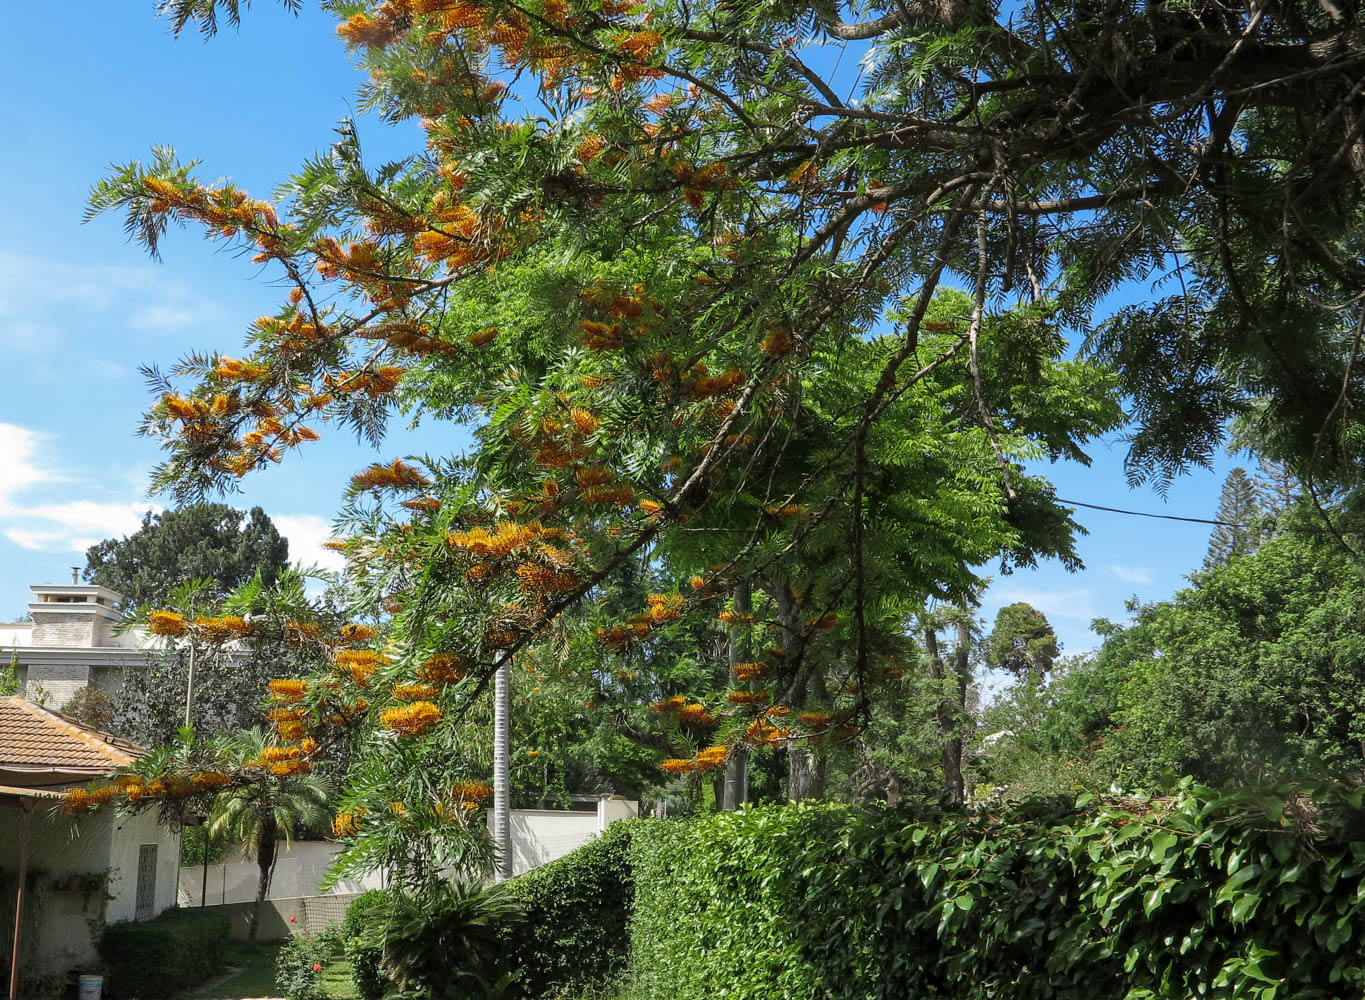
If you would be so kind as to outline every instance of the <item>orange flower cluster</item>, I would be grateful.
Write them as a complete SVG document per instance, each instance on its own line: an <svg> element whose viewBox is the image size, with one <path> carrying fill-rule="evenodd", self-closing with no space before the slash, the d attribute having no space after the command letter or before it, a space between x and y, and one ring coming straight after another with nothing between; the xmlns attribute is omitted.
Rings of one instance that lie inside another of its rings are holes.
<svg viewBox="0 0 1365 1000"><path fill-rule="evenodd" d="M790 730L773 726L760 718L752 722L746 729L746 736L749 740L759 743L774 744L779 743L791 738L792 734Z"/></svg>
<svg viewBox="0 0 1365 1000"><path fill-rule="evenodd" d="M360 624L352 623L341 626L339 631L342 638L349 642L359 642L371 639L377 634L377 629L371 626Z"/></svg>
<svg viewBox="0 0 1365 1000"><path fill-rule="evenodd" d="M72 815L78 815L92 811L101 805L117 797L120 793L119 787L115 785L105 785L92 790L84 788L70 788L64 794L62 807L65 812Z"/></svg>
<svg viewBox="0 0 1365 1000"><path fill-rule="evenodd" d="M361 807L351 810L347 810L337 813L332 822L332 831L334 836L339 837L351 836L357 834L361 827L362 818L366 815L366 810Z"/></svg>
<svg viewBox="0 0 1365 1000"><path fill-rule="evenodd" d="M457 683L466 676L469 662L466 658L450 653L437 653L427 658L420 667L418 673L419 679L440 685Z"/></svg>
<svg viewBox="0 0 1365 1000"><path fill-rule="evenodd" d="M693 761L690 759L673 758L663 760L660 765L661 769L667 772L675 774L683 774L690 773L693 769Z"/></svg>
<svg viewBox="0 0 1365 1000"><path fill-rule="evenodd" d="M222 787L231 784L232 780L230 775L219 772L203 772L192 775L191 782L195 789L201 791Z"/></svg>
<svg viewBox="0 0 1365 1000"><path fill-rule="evenodd" d="M521 589L532 594L573 591L581 581L574 573L558 571L536 563L528 562L517 566L516 573Z"/></svg>
<svg viewBox="0 0 1365 1000"><path fill-rule="evenodd" d="M430 485L429 481L415 469L396 458L389 466L379 463L373 464L352 478L353 487L360 490L370 490L420 488Z"/></svg>
<svg viewBox="0 0 1365 1000"><path fill-rule="evenodd" d="M839 622L839 618L836 612L831 611L810 619L808 623L812 628L824 630L833 628L837 626Z"/></svg>
<svg viewBox="0 0 1365 1000"><path fill-rule="evenodd" d="M499 335L500 331L498 327L490 327L469 335L465 338L472 348L481 348L486 346L496 340Z"/></svg>
<svg viewBox="0 0 1365 1000"><path fill-rule="evenodd" d="M635 501L635 490L627 484L609 484L586 487L580 493L580 500L586 504L607 504L619 506L627 506Z"/></svg>
<svg viewBox="0 0 1365 1000"><path fill-rule="evenodd" d="M277 745L264 747L261 753L261 760L268 763L299 759L301 755L300 747L294 746Z"/></svg>
<svg viewBox="0 0 1365 1000"><path fill-rule="evenodd" d="M793 343L790 331L783 327L778 327L769 331L760 343L760 347L764 354L771 358L776 358L791 353L793 349Z"/></svg>
<svg viewBox="0 0 1365 1000"><path fill-rule="evenodd" d="M648 606L647 614L650 621L659 624L670 623L681 619L683 610L683 597L679 594L649 594L646 599Z"/></svg>
<svg viewBox="0 0 1365 1000"><path fill-rule="evenodd" d="M149 615L148 626L149 632L155 635L177 637L185 635L188 630L188 625L183 615L169 611L154 611Z"/></svg>
<svg viewBox="0 0 1365 1000"><path fill-rule="evenodd" d="M763 675L769 665L763 661L736 663L732 671L735 678L742 681L753 680Z"/></svg>
<svg viewBox="0 0 1365 1000"><path fill-rule="evenodd" d="M227 615L214 617L200 617L195 620L195 628L206 641L217 643L228 641L233 638L244 636L252 631L252 624L239 616Z"/></svg>
<svg viewBox="0 0 1365 1000"><path fill-rule="evenodd" d="M273 724L280 738L288 740L302 738L304 734L304 726L302 721L304 714L304 710L300 708L292 709L272 709L266 713L267 720Z"/></svg>
<svg viewBox="0 0 1365 1000"><path fill-rule="evenodd" d="M784 505L773 505L767 508L767 513L778 518L787 519L804 516L809 513L810 508L806 505L796 504L786 504Z"/></svg>
<svg viewBox="0 0 1365 1000"><path fill-rule="evenodd" d="M430 684L404 684L395 686L392 690L392 695L395 699L410 701L431 701L438 697L439 692L436 687Z"/></svg>
<svg viewBox="0 0 1365 1000"><path fill-rule="evenodd" d="M727 701L733 704L753 705L766 704L771 700L771 692L764 690L757 691L733 690L726 693L725 697Z"/></svg>
<svg viewBox="0 0 1365 1000"><path fill-rule="evenodd" d="M682 695L674 695L651 703L649 707L652 712L660 713L678 711L682 709L687 703L687 699Z"/></svg>
<svg viewBox="0 0 1365 1000"><path fill-rule="evenodd" d="M731 392L743 384L745 377L743 372L737 369L730 369L718 376L711 376L706 365L702 362L694 366L684 384L685 392L689 398L697 400L709 399L726 392Z"/></svg>
<svg viewBox="0 0 1365 1000"><path fill-rule="evenodd" d="M292 645L297 646L309 641L317 641L321 639L322 629L317 623L308 622L288 621L284 627L284 635L287 642Z"/></svg>
<svg viewBox="0 0 1365 1000"><path fill-rule="evenodd" d="M678 713L678 719L680 723L704 726L714 725L716 720L707 710L703 703L690 703L683 706Z"/></svg>
<svg viewBox="0 0 1365 1000"><path fill-rule="evenodd" d="M309 681L294 679L272 679L267 684L267 688L274 700L290 703L295 703L301 700L306 694L310 686Z"/></svg>
<svg viewBox="0 0 1365 1000"><path fill-rule="evenodd" d="M467 801L481 801L491 798L494 791L491 785L485 782L476 780L464 780L452 784L451 792L455 799Z"/></svg>
<svg viewBox="0 0 1365 1000"><path fill-rule="evenodd" d="M744 624L751 624L754 620L754 614L738 612L730 609L724 609L716 615L717 621L727 624L735 625Z"/></svg>
<svg viewBox="0 0 1365 1000"><path fill-rule="evenodd" d="M798 714L798 718L803 725L813 728L822 728L828 726L832 719L831 713L812 711L803 711Z"/></svg>
<svg viewBox="0 0 1365 1000"><path fill-rule="evenodd" d="M386 728L396 731L402 736L416 736L435 725L442 716L438 707L430 702L418 701L406 706L387 709L381 713L380 722Z"/></svg>
<svg viewBox="0 0 1365 1000"><path fill-rule="evenodd" d="M728 752L725 746L718 745L709 747L701 751L696 755L694 768L699 771L713 770L724 765Z"/></svg>
<svg viewBox="0 0 1365 1000"><path fill-rule="evenodd" d="M544 539L558 536L560 532L553 529L546 529L538 520L529 523L499 522L493 533L477 526L465 532L454 532L447 537L447 544L454 548L460 548L481 559L504 557L516 551L525 549Z"/></svg>

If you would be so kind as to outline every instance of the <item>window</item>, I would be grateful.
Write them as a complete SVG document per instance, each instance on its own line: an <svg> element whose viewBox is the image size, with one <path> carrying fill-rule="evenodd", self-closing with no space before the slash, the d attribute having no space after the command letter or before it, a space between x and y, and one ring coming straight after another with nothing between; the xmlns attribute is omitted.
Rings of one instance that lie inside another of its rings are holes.
<svg viewBox="0 0 1365 1000"><path fill-rule="evenodd" d="M157 844L142 844L139 849L136 890L135 919L142 920L154 916L157 851Z"/></svg>

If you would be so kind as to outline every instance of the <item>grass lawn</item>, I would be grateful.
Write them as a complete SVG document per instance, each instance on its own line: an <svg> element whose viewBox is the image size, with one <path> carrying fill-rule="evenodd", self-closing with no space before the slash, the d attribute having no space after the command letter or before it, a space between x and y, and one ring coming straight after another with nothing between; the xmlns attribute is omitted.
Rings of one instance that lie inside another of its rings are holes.
<svg viewBox="0 0 1365 1000"><path fill-rule="evenodd" d="M224 952L223 965L240 967L241 971L205 990L196 991L193 995L198 998L224 998L265 997L277 996L279 992L275 982L275 959L282 942L259 942L252 944L230 940Z"/></svg>
<svg viewBox="0 0 1365 1000"><path fill-rule="evenodd" d="M240 971L208 988L195 991L191 996L196 1000L207 1000L211 998L249 998L276 997L281 994L275 980L276 958L282 942L270 942L251 944L233 941L228 943L223 960L225 965L239 967ZM322 971L323 987L330 1000L357 1000L349 963L343 958L337 957Z"/></svg>

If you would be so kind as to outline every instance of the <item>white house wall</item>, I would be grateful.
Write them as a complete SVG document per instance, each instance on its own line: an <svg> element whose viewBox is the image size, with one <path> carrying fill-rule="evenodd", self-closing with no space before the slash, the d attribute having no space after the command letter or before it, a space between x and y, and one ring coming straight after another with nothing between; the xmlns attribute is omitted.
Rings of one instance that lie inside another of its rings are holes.
<svg viewBox="0 0 1365 1000"><path fill-rule="evenodd" d="M35 910L26 904L25 944L22 954L28 970L40 974L64 973L73 969L88 968L98 958L90 920L98 916L99 894L55 889L65 876L103 874L110 866L109 846L113 815L109 808L76 819L48 806L41 806L33 812L28 862L30 872L38 872L44 884L42 904ZM17 806L0 805L0 868L11 874L17 872L23 813Z"/></svg>
<svg viewBox="0 0 1365 1000"><path fill-rule="evenodd" d="M133 919L136 911L137 874L140 845L158 844L153 912L158 913L176 904L178 862L180 849L180 836L158 823L154 809L134 816L119 816L112 840L110 893L114 898L108 903L107 922L112 923Z"/></svg>

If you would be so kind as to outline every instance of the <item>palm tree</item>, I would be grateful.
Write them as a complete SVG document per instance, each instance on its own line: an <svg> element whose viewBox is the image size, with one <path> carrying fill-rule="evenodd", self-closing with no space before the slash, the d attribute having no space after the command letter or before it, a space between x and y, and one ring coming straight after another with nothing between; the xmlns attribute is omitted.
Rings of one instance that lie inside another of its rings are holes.
<svg viewBox="0 0 1365 1000"><path fill-rule="evenodd" d="M268 891L279 841L289 846L298 825L319 826L328 820L331 789L327 782L309 773L278 774L262 765L259 780L227 789L216 798L207 829L210 836L236 842L249 854L254 854L259 873L258 887L247 940L256 940L260 912ZM264 729L257 727L228 734L220 738L224 756L239 768L262 759L266 748L272 745L271 735Z"/></svg>

